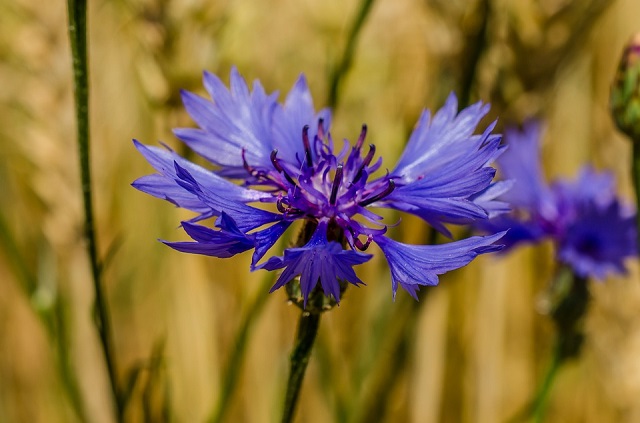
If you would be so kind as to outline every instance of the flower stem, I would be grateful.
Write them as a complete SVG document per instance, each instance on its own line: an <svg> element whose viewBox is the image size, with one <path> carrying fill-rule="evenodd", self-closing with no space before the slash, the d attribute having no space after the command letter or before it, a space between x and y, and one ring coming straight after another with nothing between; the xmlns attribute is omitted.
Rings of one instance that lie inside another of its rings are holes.
<svg viewBox="0 0 640 423"><path fill-rule="evenodd" d="M347 38L347 42L341 58L337 65L332 72L329 81L329 93L327 105L330 109L334 109L338 103L340 85L344 77L352 64L358 36L375 0L362 0L359 11L354 20L351 27Z"/></svg>
<svg viewBox="0 0 640 423"><path fill-rule="evenodd" d="M559 369L570 359L579 357L584 340L583 321L587 311L590 297L586 278L577 275L567 267L563 266L559 270L549 290L550 314L556 326L557 335L554 352L548 369L533 399L524 409L508 421L512 423L533 419L536 423L542 422L545 413L549 395Z"/></svg>
<svg viewBox="0 0 640 423"><path fill-rule="evenodd" d="M394 390L402 380L403 373L413 364L413 352L418 320L417 315L420 309L420 302L414 300L408 296L403 296L398 299L391 316L388 321L394 324L379 331L388 339L378 345L376 351L385 351L376 356L367 378L366 388L362 388L362 396L352 409L352 416L347 420L351 423L375 423L384 421L388 414L389 402L379 400ZM425 289L421 294L421 301L425 301L427 292ZM395 365L388 365L391 361Z"/></svg>
<svg viewBox="0 0 640 423"><path fill-rule="evenodd" d="M546 409L548 397L556 377L557 373L564 361L562 353L562 348L559 344L555 349L553 357L542 382L540 388L533 401L531 407L532 413L535 423L542 422Z"/></svg>
<svg viewBox="0 0 640 423"><path fill-rule="evenodd" d="M519 412L508 421L510 423L516 423L533 419L534 422L538 423L542 422L546 409L550 392L558 372L565 360L562 353L562 348L559 341L555 346L554 354L542 381L535 395L528 405Z"/></svg>
<svg viewBox="0 0 640 423"><path fill-rule="evenodd" d="M637 211L636 215L637 231L637 244L640 249L640 140L634 140L633 144L632 171L632 177L634 185L636 195Z"/></svg>
<svg viewBox="0 0 640 423"><path fill-rule="evenodd" d="M235 390L240 372L246 355L246 347L250 332L257 318L261 313L268 297L268 289L273 281L273 276L271 272L266 272L261 288L246 314L237 333L225 372L222 378L222 383L221 392L218 398L215 408L208 421L211 423L220 423L223 421L230 404L232 395Z"/></svg>
<svg viewBox="0 0 640 423"><path fill-rule="evenodd" d="M482 16L479 27L474 34L469 36L467 40L467 51L469 53L466 57L467 62L462 66L463 72L460 83L459 103L461 108L469 105L471 101L471 92L476 79L478 69L482 55L487 47L487 34L489 26L489 21L491 14L491 5L489 0L484 0L478 4L475 14Z"/></svg>
<svg viewBox="0 0 640 423"><path fill-rule="evenodd" d="M283 415L281 423L289 423L293 421L294 414L302 383L315 339L318 331L321 314L302 311L299 322L296 342L290 358L290 373L287 386Z"/></svg>
<svg viewBox="0 0 640 423"><path fill-rule="evenodd" d="M98 257L97 248L97 238L94 223L91 184L89 123L89 95L87 45L87 5L86 0L67 0L69 22L68 31L70 40L73 63L75 105L77 125L77 137L81 178L81 184L84 209L84 234L87 243L87 247L95 293L95 322L99 335L113 396L117 420L123 422L123 404L120 397L117 382L115 361L114 357L110 318L105 296L101 285L101 268Z"/></svg>

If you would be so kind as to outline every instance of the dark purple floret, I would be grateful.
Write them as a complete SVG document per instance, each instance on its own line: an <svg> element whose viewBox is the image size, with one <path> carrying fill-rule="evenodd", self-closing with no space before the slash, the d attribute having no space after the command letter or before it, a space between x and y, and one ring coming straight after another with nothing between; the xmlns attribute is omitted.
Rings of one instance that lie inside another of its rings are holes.
<svg viewBox="0 0 640 423"><path fill-rule="evenodd" d="M514 188L500 197L514 206L512 214L504 214L485 222L479 222L478 226L492 232L509 228L509 232L501 241L509 248L520 243L535 243L550 239L555 244L557 260L570 266L578 276L603 279L610 273L625 273L624 260L637 254L635 218L632 212L621 204L615 193L614 178L608 173L597 173L588 166L583 168L576 180L571 181L559 179L549 185L544 179L539 157L540 127L535 123L528 123L522 132L513 129L507 131L508 151L498 159L503 176L514 179Z"/></svg>

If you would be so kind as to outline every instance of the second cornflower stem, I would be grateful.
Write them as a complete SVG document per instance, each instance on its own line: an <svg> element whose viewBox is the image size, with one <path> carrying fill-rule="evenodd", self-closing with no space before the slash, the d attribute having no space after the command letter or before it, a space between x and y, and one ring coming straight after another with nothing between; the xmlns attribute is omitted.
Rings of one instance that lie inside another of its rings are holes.
<svg viewBox="0 0 640 423"><path fill-rule="evenodd" d="M636 216L637 232L638 242L637 244L640 249L640 140L634 140L633 145L632 170L632 177L634 185L636 196L637 211Z"/></svg>
<svg viewBox="0 0 640 423"><path fill-rule="evenodd" d="M357 14L348 33L347 40L342 56L332 72L329 81L329 92L327 106L334 110L339 101L340 85L344 77L351 66L355 53L357 40L363 25L367 18L370 12L375 0L362 0Z"/></svg>
<svg viewBox="0 0 640 423"><path fill-rule="evenodd" d="M559 343L556 347L552 360L541 384L540 388L533 401L531 407L531 413L534 419L534 422L539 423L543 421L549 396L558 371L564 362L564 358L562 352L562 347Z"/></svg>
<svg viewBox="0 0 640 423"><path fill-rule="evenodd" d="M300 391L313 346L316 338L319 326L321 314L303 311L300 317L297 335L294 347L290 359L290 372L286 391L283 415L281 422L286 423L292 422L295 414L295 410L299 396Z"/></svg>

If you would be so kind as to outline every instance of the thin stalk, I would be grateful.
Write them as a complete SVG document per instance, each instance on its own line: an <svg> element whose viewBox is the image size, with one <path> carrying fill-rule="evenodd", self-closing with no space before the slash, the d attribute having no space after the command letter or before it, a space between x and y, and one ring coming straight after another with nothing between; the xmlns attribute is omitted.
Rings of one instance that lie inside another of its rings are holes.
<svg viewBox="0 0 640 423"><path fill-rule="evenodd" d="M632 177L634 185L636 196L637 209L636 218L637 226L638 248L640 248L640 140L634 140L633 144L632 171Z"/></svg>
<svg viewBox="0 0 640 423"><path fill-rule="evenodd" d="M15 273L26 296L29 298L36 287L37 283L36 277L24 256L21 253L17 243L10 230L10 226L6 220L4 214L0 212L0 246L5 253L7 260L7 264L13 267Z"/></svg>
<svg viewBox="0 0 640 423"><path fill-rule="evenodd" d="M561 341L557 341L553 356L536 394L533 398L530 403L508 421L508 423L514 423L526 421L533 419L534 422L539 423L543 421L547 406L550 392L558 372L566 358L563 354L563 349L561 345Z"/></svg>
<svg viewBox="0 0 640 423"><path fill-rule="evenodd" d="M401 300L405 304L397 303L392 316L389 321L394 323L394 327L382 331L388 338L384 345L380 345L380 351L385 352L377 354L376 361L372 367L371 372L368 378L367 388L363 390L363 394L359 402L353 409L353 414L348 421L354 423L373 423L385 421L387 415L389 402L381 400L396 389L407 369L413 363L413 345L416 339L417 321L417 314L420 309L420 303L404 295ZM421 297L422 302L426 300L426 290Z"/></svg>
<svg viewBox="0 0 640 423"><path fill-rule="evenodd" d="M467 38L467 44L466 49L468 62L463 65L463 74L461 77L460 86L459 101L460 107L464 107L468 106L471 100L471 92L475 81L478 68L482 55L486 49L489 18L491 13L491 9L490 0L483 0L479 5L476 14L481 14L482 20L478 29L473 35Z"/></svg>
<svg viewBox="0 0 640 423"><path fill-rule="evenodd" d="M55 345L55 364L67 397L75 414L81 422L88 422L84 405L82 400L73 368L66 346L66 324L62 315L63 309L60 298L56 298L53 308L49 307L43 308L38 306L34 306L32 301L34 293L37 288L37 278L18 248L17 243L10 231L3 214L0 212L0 243L6 254L8 264L14 267L14 271L19 282L18 284L22 290L26 299L30 301L33 310L42 323L50 340Z"/></svg>
<svg viewBox="0 0 640 423"><path fill-rule="evenodd" d="M540 388L533 401L531 408L534 422L539 423L543 421L544 416L548 402L549 395L558 371L563 363L565 359L561 345L559 342L555 349L553 357L542 382Z"/></svg>
<svg viewBox="0 0 640 423"><path fill-rule="evenodd" d="M97 239L94 222L91 185L90 150L88 63L87 44L87 7L86 0L67 0L69 21L68 30L70 40L73 63L75 105L77 125L77 138L81 179L81 183L84 211L84 231L94 287L95 295L95 321L107 369L114 402L117 420L123 421L124 407L119 394L109 312L101 281L101 271L97 250Z"/></svg>
<svg viewBox="0 0 640 423"><path fill-rule="evenodd" d="M546 373L534 397L522 410L509 420L510 423L532 420L537 423L542 422L547 408L548 398L559 369L571 359L579 357L584 340L583 321L587 311L590 298L586 278L576 275L569 267L561 266L558 271L554 280L549 289L548 295L551 304L550 315L556 327L557 332L554 351L552 358Z"/></svg>
<svg viewBox="0 0 640 423"><path fill-rule="evenodd" d="M340 60L330 75L329 86L329 94L327 104L329 108L334 109L338 103L339 97L339 90L341 82L351 66L355 55L355 49L358 37L365 21L368 16L374 2L374 0L363 0L358 13L353 22L348 35L346 45Z"/></svg>
<svg viewBox="0 0 640 423"><path fill-rule="evenodd" d="M73 367L73 363L68 354L68 340L65 311L65 303L58 299L53 309L49 313L47 320L51 321L55 319L56 334L50 333L56 348L56 362L64 388L70 401L71 405L79 420L84 423L90 421L81 394Z"/></svg>
<svg viewBox="0 0 640 423"><path fill-rule="evenodd" d="M219 396L214 410L208 420L209 423L219 423L223 422L230 405L232 396L235 391L244 360L246 356L247 346L250 333L258 317L264 308L268 295L269 287L273 281L273 274L270 272L266 272L259 293L249 308L245 316L237 333L231 353L222 378L221 392Z"/></svg>
<svg viewBox="0 0 640 423"><path fill-rule="evenodd" d="M317 335L320 319L320 313L310 313L303 311L300 317L296 341L293 351L290 358L290 373L287 385L283 415L281 423L291 423L293 420L301 386L309 360L312 348Z"/></svg>

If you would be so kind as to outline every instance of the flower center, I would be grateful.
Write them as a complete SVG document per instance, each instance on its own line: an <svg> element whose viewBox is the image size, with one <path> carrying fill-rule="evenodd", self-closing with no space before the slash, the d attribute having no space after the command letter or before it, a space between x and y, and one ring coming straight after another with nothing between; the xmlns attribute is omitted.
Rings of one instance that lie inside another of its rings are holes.
<svg viewBox="0 0 640 423"><path fill-rule="evenodd" d="M361 151L367 135L367 126L363 125L357 141L350 149L347 141L341 151L335 153L331 134L325 131L323 119L319 119L316 135L311 139L308 124L302 128L302 139L303 157L298 156L297 163L292 163L278 157L278 150L274 149L270 155L272 169L256 169L246 162L243 150L243 164L249 175L244 185L258 185L271 188L277 209L287 219L307 218L317 221L325 220L341 229L352 247L363 250L368 247L373 234L386 230L386 225L380 223L381 217L371 212L364 212L365 207L382 200L393 192L396 186L395 181L387 175L369 182L369 176L381 166L382 160L373 161L377 149L370 143L367 154L363 157ZM383 229L371 228L353 219L358 214ZM364 243L357 237L365 235L367 239Z"/></svg>

